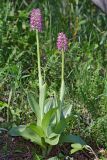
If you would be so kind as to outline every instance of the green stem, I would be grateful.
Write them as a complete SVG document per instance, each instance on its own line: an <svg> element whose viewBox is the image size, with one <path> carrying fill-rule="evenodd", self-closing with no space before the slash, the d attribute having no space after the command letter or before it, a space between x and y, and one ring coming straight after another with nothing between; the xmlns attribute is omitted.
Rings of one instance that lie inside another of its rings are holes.
<svg viewBox="0 0 107 160"><path fill-rule="evenodd" d="M41 70L40 57L39 44L39 39L38 30L36 30L36 34L37 48L37 52L38 66L38 71L39 85L39 90L42 85L42 79Z"/></svg>
<svg viewBox="0 0 107 160"><path fill-rule="evenodd" d="M64 51L62 49L62 65L61 78L61 92L60 95L61 93L60 99L61 103L61 107L63 104L64 94L65 90L64 77Z"/></svg>
<svg viewBox="0 0 107 160"><path fill-rule="evenodd" d="M64 51L62 49L62 60L61 69L62 67L61 74L61 83L60 96L60 105L59 114L60 116L59 117L61 118L62 107L64 98L65 87L64 80Z"/></svg>
<svg viewBox="0 0 107 160"><path fill-rule="evenodd" d="M39 43L39 39L38 30L36 30L36 34L37 48L37 53L38 67L38 72L39 86L39 99L40 113L40 124L41 126L43 115L43 96L42 91L43 93L43 87L42 86L43 84L41 70L40 57Z"/></svg>
<svg viewBox="0 0 107 160"><path fill-rule="evenodd" d="M62 69L61 78L61 82L64 81L64 51L62 49Z"/></svg>

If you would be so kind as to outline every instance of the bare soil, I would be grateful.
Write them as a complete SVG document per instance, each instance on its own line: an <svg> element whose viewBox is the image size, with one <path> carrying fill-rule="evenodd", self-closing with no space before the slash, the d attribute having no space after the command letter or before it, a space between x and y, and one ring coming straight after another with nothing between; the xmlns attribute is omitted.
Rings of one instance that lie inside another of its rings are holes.
<svg viewBox="0 0 107 160"><path fill-rule="evenodd" d="M39 146L35 145L32 143L20 137L13 138L8 136L7 134L2 134L4 135L0 135L0 160L35 160L34 155L35 153L40 154L41 152L41 150ZM61 160L67 160L67 158L67 157L72 157L73 159L74 160L95 160L95 157L91 154L85 151L79 152L73 155L69 155L70 151L71 148L69 144L65 144L61 146L54 146L50 153L45 159L46 160L48 160L48 158L58 155L60 153L62 153L66 158L62 158ZM69 160L69 158L68 159Z"/></svg>

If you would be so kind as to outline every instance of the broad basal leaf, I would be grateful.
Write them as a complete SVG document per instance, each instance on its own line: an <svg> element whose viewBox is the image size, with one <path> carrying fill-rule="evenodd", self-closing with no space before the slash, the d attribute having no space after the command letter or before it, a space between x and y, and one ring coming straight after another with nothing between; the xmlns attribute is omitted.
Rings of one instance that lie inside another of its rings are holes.
<svg viewBox="0 0 107 160"><path fill-rule="evenodd" d="M12 136L21 136L21 132L22 132L26 129L26 125L19 125L21 126L16 127L18 126L14 127L12 127L9 131L8 133Z"/></svg>
<svg viewBox="0 0 107 160"><path fill-rule="evenodd" d="M62 112L64 117L66 118L70 116L71 115L72 105L68 106L66 106L64 107Z"/></svg>
<svg viewBox="0 0 107 160"><path fill-rule="evenodd" d="M72 154L78 151L83 150L84 146L85 145L83 145L76 143L71 145L72 149L71 150L71 154Z"/></svg>
<svg viewBox="0 0 107 160"><path fill-rule="evenodd" d="M37 118L37 123L40 124L40 108L33 93L29 92L28 92L27 96L28 100L28 102L33 112L36 114Z"/></svg>
<svg viewBox="0 0 107 160"><path fill-rule="evenodd" d="M49 160L58 160L60 159L56 156L54 157L47 159Z"/></svg>
<svg viewBox="0 0 107 160"><path fill-rule="evenodd" d="M47 113L48 112L50 108L54 108L54 99L55 98L51 97L45 100L44 110L44 113Z"/></svg>
<svg viewBox="0 0 107 160"><path fill-rule="evenodd" d="M49 110L44 116L42 122L42 127L46 135L48 136L48 127L52 127L50 125L51 119L52 121L53 116L55 116L57 109L58 108L53 108Z"/></svg>
<svg viewBox="0 0 107 160"><path fill-rule="evenodd" d="M40 137L44 137L45 136L44 133L43 129L39 126L36 126L35 124L31 124L28 126L29 128L30 129L40 136Z"/></svg>
<svg viewBox="0 0 107 160"><path fill-rule="evenodd" d="M58 125L57 123L54 129L55 133L60 134L63 132L66 127L67 123L66 125L66 120L67 119L63 118L58 122Z"/></svg>
<svg viewBox="0 0 107 160"><path fill-rule="evenodd" d="M79 143L75 143L70 145L72 146L70 147L79 149L84 148L82 147L84 146Z"/></svg>
<svg viewBox="0 0 107 160"><path fill-rule="evenodd" d="M61 135L60 139L60 143L65 143L63 142L70 143L80 143L82 145L86 145L85 141L83 141L80 137L75 135L70 134L68 135Z"/></svg>
<svg viewBox="0 0 107 160"><path fill-rule="evenodd" d="M9 132L10 135L13 136L21 136L25 138L25 139L29 139L30 141L39 145L44 148L45 148L45 146L42 141L42 138L38 135L34 132L36 131L33 131L30 127L29 129L29 125L28 127L26 126L19 126L17 127L13 127Z"/></svg>
<svg viewBox="0 0 107 160"><path fill-rule="evenodd" d="M51 145L57 145L59 141L60 135L56 134L51 138L47 138L46 136L45 141L45 142Z"/></svg>

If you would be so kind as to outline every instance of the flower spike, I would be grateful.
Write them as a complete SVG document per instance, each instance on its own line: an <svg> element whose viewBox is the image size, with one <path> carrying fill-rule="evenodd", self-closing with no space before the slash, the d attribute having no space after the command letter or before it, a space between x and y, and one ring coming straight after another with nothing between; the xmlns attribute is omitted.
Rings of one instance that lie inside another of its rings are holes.
<svg viewBox="0 0 107 160"><path fill-rule="evenodd" d="M63 51L61 50L66 51L67 51L68 47L68 40L66 36L63 32L62 32L58 34L57 43L57 47L59 51Z"/></svg>
<svg viewBox="0 0 107 160"><path fill-rule="evenodd" d="M39 9L33 9L30 16L30 24L31 30L35 30L36 28L40 33L42 30L42 17L41 10Z"/></svg>

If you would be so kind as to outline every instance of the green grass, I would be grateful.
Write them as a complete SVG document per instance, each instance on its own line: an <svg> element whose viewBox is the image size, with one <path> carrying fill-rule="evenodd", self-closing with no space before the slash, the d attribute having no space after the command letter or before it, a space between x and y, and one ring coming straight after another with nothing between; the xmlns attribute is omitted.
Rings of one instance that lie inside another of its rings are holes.
<svg viewBox="0 0 107 160"><path fill-rule="evenodd" d="M0 121L0 126L10 128L14 123L19 124L31 121L35 118L28 106L26 95L26 91L30 90L37 91L38 87L37 74L37 60L35 54L36 50L35 37L36 39L35 32L30 32L29 19L29 14L32 8L40 7L43 14L43 32L40 36L41 46L42 71L49 88L48 96L53 93L54 90L58 92L60 77L59 75L61 62L60 61L60 56L57 51L56 46L56 41L58 33L62 31L66 33L69 39L69 50L66 54L65 65L66 97L66 103L71 103L73 107L71 120L69 123L68 131L73 131L83 136L89 143L92 139L99 145L107 147L107 129L106 125L107 115L107 54L107 16L92 4L89 0L80 1L72 0L74 1L67 0L63 0L56 1L58 0L48 1L50 0L38 1L35 3L30 3L30 1L17 1L15 4L8 0L6 1L1 1L0 8L0 58L0 115L4 120L3 124ZM9 107L9 111L8 124L7 121L7 109L4 104L6 102ZM12 94L9 100L9 97L12 90Z"/></svg>

